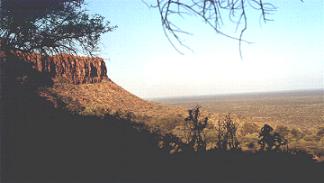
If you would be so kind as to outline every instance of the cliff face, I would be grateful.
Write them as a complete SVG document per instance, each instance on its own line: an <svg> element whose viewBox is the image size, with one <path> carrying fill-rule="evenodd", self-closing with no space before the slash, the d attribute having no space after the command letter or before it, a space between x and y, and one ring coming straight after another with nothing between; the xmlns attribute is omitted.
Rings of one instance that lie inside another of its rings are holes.
<svg viewBox="0 0 324 183"><path fill-rule="evenodd" d="M30 63L33 68L37 71L46 74L48 74L54 83L70 83L74 84L91 83L96 83L100 82L104 80L108 80L107 73L107 69L104 61L102 58L96 57L75 56L66 54L47 57L43 57L37 54L16 54L21 58L27 62Z"/></svg>

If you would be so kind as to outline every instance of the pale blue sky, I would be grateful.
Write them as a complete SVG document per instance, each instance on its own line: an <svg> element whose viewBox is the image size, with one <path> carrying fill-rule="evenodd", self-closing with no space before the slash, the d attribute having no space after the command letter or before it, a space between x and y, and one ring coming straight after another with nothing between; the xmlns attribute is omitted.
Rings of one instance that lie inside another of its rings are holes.
<svg viewBox="0 0 324 183"><path fill-rule="evenodd" d="M180 22L184 29L192 33L192 37L184 35L182 38L193 51L181 48L185 55L179 54L170 44L164 35L160 20L159 14L156 9L150 9L140 0L87 0L87 9L92 13L99 13L119 27L114 32L106 34L102 41L101 50L98 55L105 58L108 68L108 76L115 82L136 95L146 98L176 96L201 95L231 93L267 91L324 88L324 0L305 0L304 4L297 0L289 0L273 1L278 8L271 17L275 21L262 24L254 13L250 13L249 26L244 38L255 43L251 44L243 44L243 54L244 60L240 60L238 48L238 42L218 35L209 27L197 18L191 17L186 17ZM228 33L238 34L226 27ZM149 3L155 1L145 0Z"/></svg>

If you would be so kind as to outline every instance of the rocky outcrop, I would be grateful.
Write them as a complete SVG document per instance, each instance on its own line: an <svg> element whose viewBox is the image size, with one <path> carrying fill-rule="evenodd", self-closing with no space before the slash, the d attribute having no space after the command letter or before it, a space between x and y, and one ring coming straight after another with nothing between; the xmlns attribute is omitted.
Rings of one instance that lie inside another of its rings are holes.
<svg viewBox="0 0 324 183"><path fill-rule="evenodd" d="M19 57L32 64L32 66L36 71L49 74L54 83L71 83L75 84L90 83L97 83L108 79L107 74L107 69L105 63L103 59L98 57L93 57L77 56L66 54L44 57L40 55L36 54L18 54Z"/></svg>

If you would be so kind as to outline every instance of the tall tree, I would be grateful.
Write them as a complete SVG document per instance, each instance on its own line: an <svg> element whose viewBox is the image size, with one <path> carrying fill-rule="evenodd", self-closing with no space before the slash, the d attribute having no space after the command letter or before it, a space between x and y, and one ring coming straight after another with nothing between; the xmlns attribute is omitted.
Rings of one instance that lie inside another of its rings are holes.
<svg viewBox="0 0 324 183"><path fill-rule="evenodd" d="M0 42L1 50L8 51L36 52L43 54L51 55L59 53L77 53L78 51L82 51L87 54L92 55L98 48L99 41L102 34L114 30L117 26L111 26L109 21L105 21L103 16L97 15L89 15L84 6L84 0L0 0L0 37L1 35Z"/></svg>

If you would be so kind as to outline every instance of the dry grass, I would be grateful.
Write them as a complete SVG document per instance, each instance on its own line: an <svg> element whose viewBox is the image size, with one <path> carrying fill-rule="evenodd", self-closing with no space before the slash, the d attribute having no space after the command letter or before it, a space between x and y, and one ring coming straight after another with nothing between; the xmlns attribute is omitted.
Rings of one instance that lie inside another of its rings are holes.
<svg viewBox="0 0 324 183"><path fill-rule="evenodd" d="M49 88L43 88L39 90L39 94L47 100L51 102L55 107L63 107L69 111L81 115L94 115L98 116L111 115L122 118L131 118L131 120L138 122L143 122L147 125L153 127L159 126L162 129L168 132L180 124L184 122L184 119L187 114L186 109L182 107L173 107L157 104L159 103L149 102L144 100L130 93L118 85L111 81L106 81L99 83L77 85L69 84L57 84Z"/></svg>

